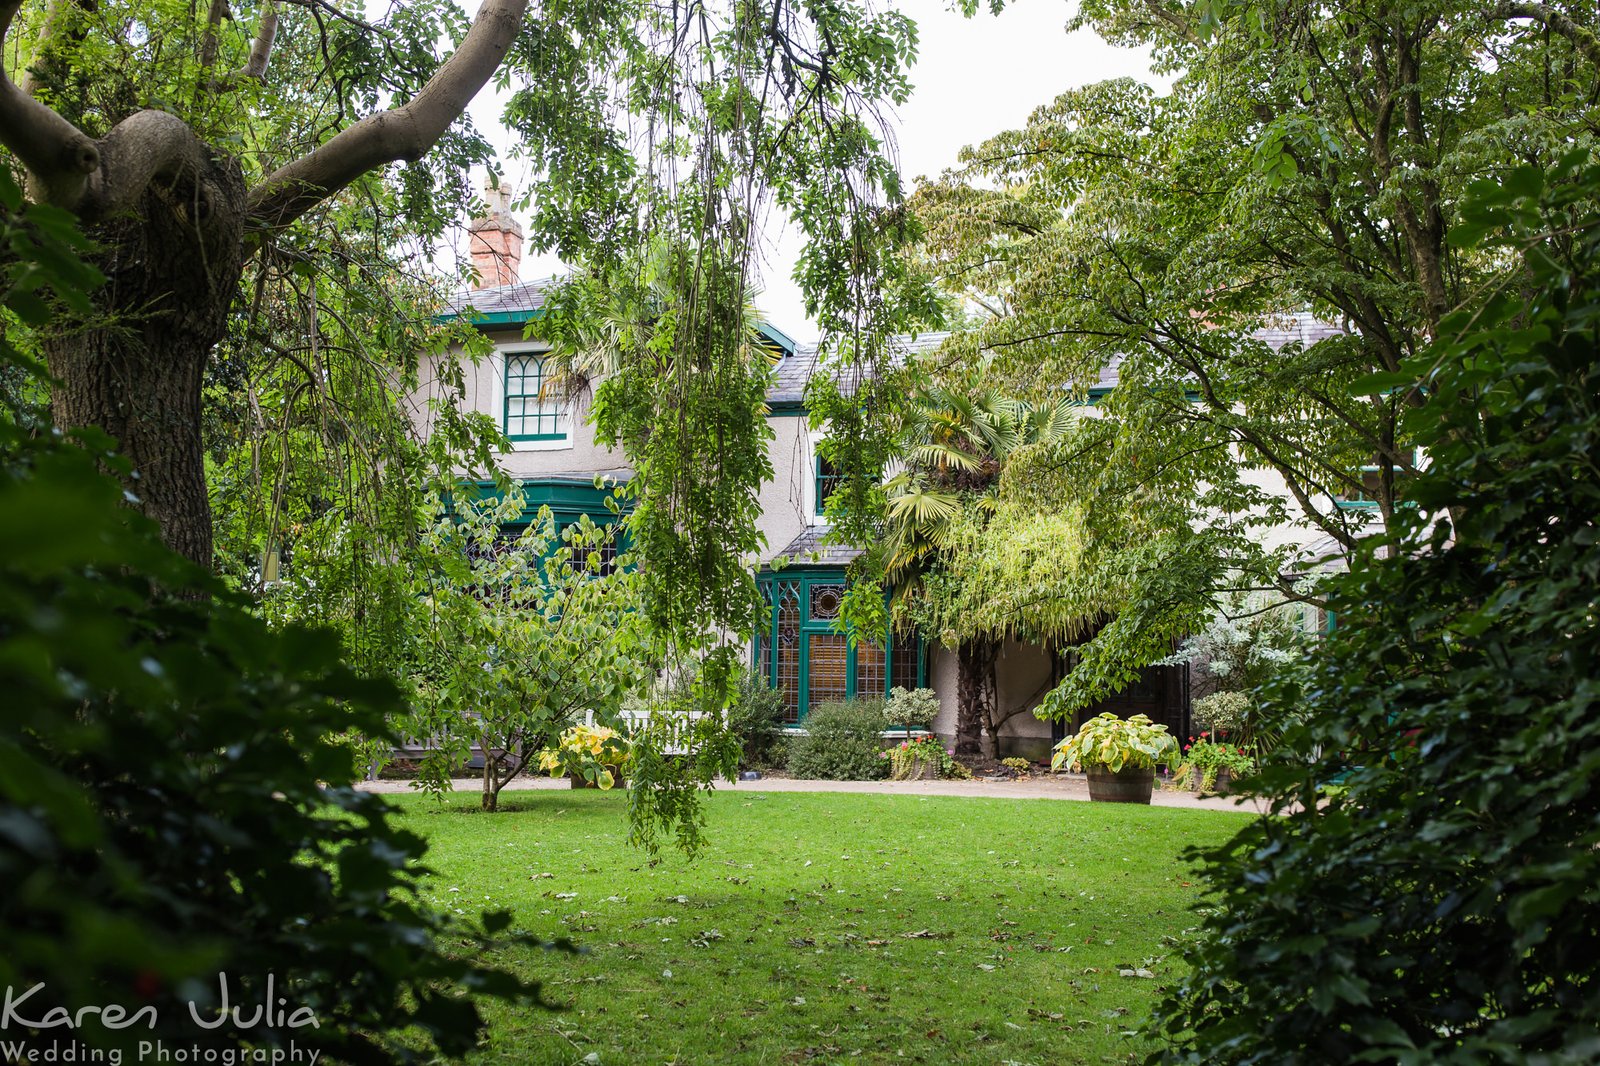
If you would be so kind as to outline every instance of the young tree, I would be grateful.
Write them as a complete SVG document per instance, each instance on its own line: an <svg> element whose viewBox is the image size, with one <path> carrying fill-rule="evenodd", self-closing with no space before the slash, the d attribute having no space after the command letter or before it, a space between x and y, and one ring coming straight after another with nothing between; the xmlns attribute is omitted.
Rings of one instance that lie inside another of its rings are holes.
<svg viewBox="0 0 1600 1066"><path fill-rule="evenodd" d="M423 546L433 565L420 571L415 590L423 635L415 708L405 722L405 732L432 745L422 765L421 783L433 793L449 788L450 775L474 754L483 760L482 808L494 812L502 788L528 769L562 729L591 711L600 723L613 724L624 700L651 676L638 609L639 574L615 558L619 525L598 526L587 517L562 530L545 507L512 539L500 531L524 517L521 493L514 490L496 501L458 501L451 512L439 515Z"/></svg>

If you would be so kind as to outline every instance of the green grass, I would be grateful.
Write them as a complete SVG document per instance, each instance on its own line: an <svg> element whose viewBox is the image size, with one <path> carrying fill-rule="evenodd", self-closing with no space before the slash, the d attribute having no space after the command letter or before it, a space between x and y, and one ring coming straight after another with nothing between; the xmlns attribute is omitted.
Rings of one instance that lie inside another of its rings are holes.
<svg viewBox="0 0 1600 1066"><path fill-rule="evenodd" d="M418 797L400 797L410 825L431 840L429 891L439 905L471 914L486 907L514 909L517 927L547 938L570 935L588 950L578 958L539 951L507 951L499 961L542 979L563 1009L551 1013L490 1009L494 1033L478 1062L564 1063L595 1053L601 1063L965 1062L1072 1063L1126 1062L1137 1047L1125 1034L1179 970L1169 939L1192 923L1188 910L1201 890L1177 857L1187 844L1222 841L1246 816L1206 811L1066 802L844 794L716 793L708 800L708 849L694 862L664 853L657 863L626 844L625 797L617 793L544 791L502 795L507 810L492 816L475 812L476 796L455 795L446 810Z"/></svg>

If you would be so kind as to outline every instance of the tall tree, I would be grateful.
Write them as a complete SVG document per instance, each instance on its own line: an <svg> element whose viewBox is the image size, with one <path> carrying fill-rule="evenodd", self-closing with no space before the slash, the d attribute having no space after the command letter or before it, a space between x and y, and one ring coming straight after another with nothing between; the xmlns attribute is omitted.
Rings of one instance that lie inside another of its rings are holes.
<svg viewBox="0 0 1600 1066"><path fill-rule="evenodd" d="M1225 589L1245 587L1316 599L1300 578L1312 561L1272 547L1269 531L1296 525L1322 556L1351 558L1363 537L1394 523L1420 459L1403 417L1426 393L1398 369L1435 336L1442 315L1472 295L1498 264L1451 241L1469 182L1592 143L1599 125L1594 6L1339 3L1145 4L1090 0L1075 19L1118 43L1151 47L1158 69L1176 76L1170 94L1122 80L1066 92L1020 128L964 153L964 166L917 194L931 262L949 287L992 313L951 342L952 353L991 358L1002 387L1083 390L1115 366L1119 384L1077 431L1030 460L1042 505L1080 509L1091 527L1084 581L1108 570L1127 574L1124 602L1147 605L1098 634L1064 692L1076 706L1103 694L1205 616ZM1161 512L1162 536L1128 539ZM1209 565L1178 563L1191 550Z"/></svg>
<svg viewBox="0 0 1600 1066"><path fill-rule="evenodd" d="M50 4L20 37L33 47L21 82L0 78L0 140L26 168L31 199L74 211L101 249L96 262L109 280L98 295L97 315L47 335L44 349L57 384L51 400L58 425L96 425L113 435L139 475L131 490L174 548L205 566L212 562L212 535L201 440L201 386L209 354L225 333L245 262L308 212L376 167L419 159L439 142L505 57L526 13L526 0L486 0L458 48L443 63L431 63L425 36L450 29L449 10L435 10L408 25L410 54L385 94L409 97L326 136L327 118L286 131L262 119L281 116L291 103L343 112L354 104L337 80L333 97L303 99L301 88L277 88L271 113L250 106L267 76L280 29L313 32L319 7L285 20L272 0L256 10L256 36L247 46L226 47L224 21L232 12L221 0L191 17L186 13L124 5L90 5L66 1ZM370 66L341 55L328 63L327 78L349 77L367 65L366 97L375 102ZM300 137L242 158L237 142L291 131ZM0 39L16 31L22 0L8 0L0 9ZM234 71L220 64L238 57Z"/></svg>
<svg viewBox="0 0 1600 1066"><path fill-rule="evenodd" d="M1507 269L1479 300L1440 321L1439 339L1405 368L1430 394L1410 420L1432 457L1384 553L1364 552L1331 592L1343 620L1313 660L1268 693L1276 713L1300 718L1260 777L1272 811L1203 857L1213 893L1187 956L1194 970L1167 992L1152 1027L1163 1041L1150 1062L1581 1063L1600 1054L1600 723L1594 712L1595 584L1600 578L1600 473L1592 458L1600 443L1600 170L1591 151L1579 150L1548 174L1526 167L1479 186L1462 223Z"/></svg>

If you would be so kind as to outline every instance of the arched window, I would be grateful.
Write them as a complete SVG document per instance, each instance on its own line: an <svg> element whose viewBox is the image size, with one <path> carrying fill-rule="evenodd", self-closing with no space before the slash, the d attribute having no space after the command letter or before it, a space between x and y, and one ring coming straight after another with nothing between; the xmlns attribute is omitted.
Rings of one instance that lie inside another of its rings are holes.
<svg viewBox="0 0 1600 1066"><path fill-rule="evenodd" d="M547 378L543 359L537 354L514 354L506 356L504 427L507 437L513 441L538 441L565 440L567 433L565 404L546 393Z"/></svg>

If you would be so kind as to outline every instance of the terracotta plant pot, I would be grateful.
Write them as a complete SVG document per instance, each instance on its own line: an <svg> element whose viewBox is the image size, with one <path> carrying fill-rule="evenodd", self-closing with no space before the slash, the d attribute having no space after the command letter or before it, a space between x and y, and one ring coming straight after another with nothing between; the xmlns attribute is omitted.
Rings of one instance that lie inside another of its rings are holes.
<svg viewBox="0 0 1600 1066"><path fill-rule="evenodd" d="M1151 804L1155 774L1154 768L1126 768L1119 772L1113 772L1102 766L1086 767L1090 798L1096 801Z"/></svg>

